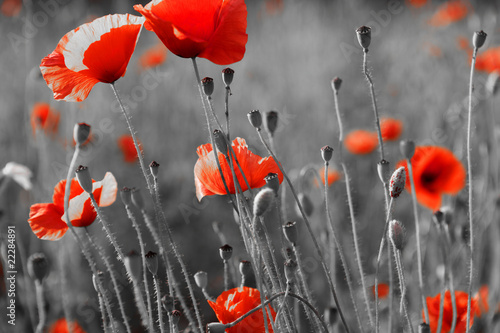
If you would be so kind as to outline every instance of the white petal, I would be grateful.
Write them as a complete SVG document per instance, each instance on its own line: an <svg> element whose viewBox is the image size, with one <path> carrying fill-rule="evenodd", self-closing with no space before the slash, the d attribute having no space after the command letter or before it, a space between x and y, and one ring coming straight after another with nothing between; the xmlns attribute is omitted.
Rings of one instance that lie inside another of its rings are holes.
<svg viewBox="0 0 500 333"><path fill-rule="evenodd" d="M8 162L2 170L2 173L6 176L10 177L26 190L31 190L32 186L30 178L32 177L32 173L29 168L23 165L13 162Z"/></svg>
<svg viewBox="0 0 500 333"><path fill-rule="evenodd" d="M104 207L108 206L114 203L116 199L116 197L118 186L116 180L114 176L111 172L107 172L102 180L97 182L93 183L93 192L98 188L102 187L101 195L99 200L98 205Z"/></svg>

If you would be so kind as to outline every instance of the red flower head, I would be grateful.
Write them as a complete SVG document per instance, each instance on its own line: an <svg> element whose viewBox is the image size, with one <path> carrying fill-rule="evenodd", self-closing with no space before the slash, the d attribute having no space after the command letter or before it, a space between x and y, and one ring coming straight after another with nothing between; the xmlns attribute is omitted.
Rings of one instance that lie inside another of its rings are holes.
<svg viewBox="0 0 500 333"><path fill-rule="evenodd" d="M477 56L476 61L476 69L483 71L490 73L496 70L500 70L500 46L495 48L490 48L486 50ZM470 59L472 56L470 54Z"/></svg>
<svg viewBox="0 0 500 333"><path fill-rule="evenodd" d="M385 283L379 283L378 286L378 297L379 299L383 299L387 297L389 295L390 287ZM373 296L375 297L375 285L374 285L371 287Z"/></svg>
<svg viewBox="0 0 500 333"><path fill-rule="evenodd" d="M117 140L118 145L121 150L122 151L124 160L129 163L134 163L138 158L137 151L134 144L133 139L131 135L123 135ZM137 143L140 145L140 142Z"/></svg>
<svg viewBox="0 0 500 333"><path fill-rule="evenodd" d="M90 23L84 24L66 34L59 42L55 50L42 60L40 67L43 77L54 94L53 98L79 102L86 99L92 88L97 82L112 83L126 74L126 68L133 52L144 21L143 18L130 15L115 14L102 17L95 20Z"/></svg>
<svg viewBox="0 0 500 333"><path fill-rule="evenodd" d="M353 154L368 154L372 152L376 149L378 145L378 141L377 134L369 131L363 130L355 130L346 135L344 142L345 147Z"/></svg>
<svg viewBox="0 0 500 333"><path fill-rule="evenodd" d="M144 7L140 5L135 5L134 9L141 13L146 19L145 28L156 33L159 38L171 52L181 57L188 58L200 57L205 58L219 65L227 65L239 61L243 58L248 37L246 33L247 21L247 10L244 0L207 0L203 1L193 0L153 0Z"/></svg>
<svg viewBox="0 0 500 333"><path fill-rule="evenodd" d="M0 10L3 15L9 17L17 17L21 11L22 9L22 0L4 0L2 4L1 5Z"/></svg>
<svg viewBox="0 0 500 333"><path fill-rule="evenodd" d="M67 333L69 332L68 327L68 325L72 325L72 332L75 333L86 333L82 328L77 322L72 322L68 323L65 318L61 318L55 322L51 325L48 331L48 333Z"/></svg>
<svg viewBox="0 0 500 333"><path fill-rule="evenodd" d="M441 205L441 198L442 194L457 194L465 185L466 172L464 167L460 161L456 158L450 150L436 146L423 146L415 148L415 153L411 160L417 200L423 205L434 211L438 209ZM411 190L409 175L406 160L397 162L396 168L404 166L406 170L406 183L405 188Z"/></svg>
<svg viewBox="0 0 500 333"><path fill-rule="evenodd" d="M34 104L32 110L30 119L33 132L34 136L36 134L36 130L39 129L43 130L47 134L54 134L57 132L60 118L60 114L56 110L52 109L48 103L39 102Z"/></svg>
<svg viewBox="0 0 500 333"><path fill-rule="evenodd" d="M260 293L257 289L246 287L239 287L223 292L217 299L215 303L209 300L208 302L216 314L219 321L223 324L231 323L240 317L261 304ZM258 310L234 326L225 330L225 332L230 333L250 332L255 333L261 333L265 332L265 329L262 311ZM269 333L273 332L270 322L270 320L274 320L276 314L273 308L269 307L273 319L270 319L269 314L267 314L267 318Z"/></svg>
<svg viewBox="0 0 500 333"><path fill-rule="evenodd" d="M401 120L399 120L391 118L382 118L380 123L382 139L385 141L392 141L397 140L400 136L403 130L403 124Z"/></svg>
<svg viewBox="0 0 500 333"><path fill-rule="evenodd" d="M263 158L254 154L249 150L245 140L241 138L237 138L232 142L232 147L235 152L236 157L251 188L260 188L266 184L264 178L270 173L277 173L280 184L284 177L272 157ZM212 195L225 195L226 191L221 177L217 165L211 144L205 144L197 148L197 153L199 157L194 168L194 174L197 198L200 200L205 196ZM218 151L218 157L224 177L230 193L235 194L235 189L231 169L223 154ZM248 189L242 175L233 158L233 163L238 181L243 191Z"/></svg>
<svg viewBox="0 0 500 333"><path fill-rule="evenodd" d="M450 24L461 20L466 17L469 11L469 7L465 1L459 0L451 0L446 2L439 6L434 14L428 22L428 24L436 27L441 26L446 26Z"/></svg>
<svg viewBox="0 0 500 333"><path fill-rule="evenodd" d="M329 167L327 176L328 180L328 186L330 186L335 182L340 179L341 175L339 172L330 168ZM324 173L325 171L325 167L322 167L318 172L320 176L322 182L322 186L324 186L325 182L325 177ZM315 177L315 185L318 186L319 186L316 179Z"/></svg>
<svg viewBox="0 0 500 333"><path fill-rule="evenodd" d="M419 8L425 5L428 1L429 0L407 0L408 4L413 7L418 8Z"/></svg>
<svg viewBox="0 0 500 333"><path fill-rule="evenodd" d="M160 43L157 45L153 46L148 49L140 56L139 60L139 64L142 69L145 69L158 66L165 62L167 55L167 49Z"/></svg>
<svg viewBox="0 0 500 333"><path fill-rule="evenodd" d="M66 218L64 212L64 197L66 180L62 180L54 187L53 203L32 204L28 221L32 230L38 238L46 240L58 240L63 237L68 229ZM97 217L96 213L92 205L89 194L81 188L76 178L73 178L71 184L69 206L68 210L71 222L74 227L85 227L91 225ZM117 183L113 175L108 171L100 182L92 180L93 184L93 194L98 205L104 207L111 205L116 200Z"/></svg>
<svg viewBox="0 0 500 333"><path fill-rule="evenodd" d="M482 285L479 290L474 297L478 304L477 309L475 315L480 318L483 314L487 314L489 311L489 305L488 301L489 293L489 289L487 285Z"/></svg>
<svg viewBox="0 0 500 333"><path fill-rule="evenodd" d="M465 333L466 331L468 294L462 291L455 291L455 298L457 309L457 316L455 332L453 333ZM427 297L426 301L429 313L429 323L432 333L436 333L439 319L441 294L439 293L433 297ZM440 333L446 333L450 331L452 325L453 313L451 294L448 289L445 293L443 312L442 328ZM471 314L469 327L472 326L475 312L477 307L477 301L473 298L471 301Z"/></svg>

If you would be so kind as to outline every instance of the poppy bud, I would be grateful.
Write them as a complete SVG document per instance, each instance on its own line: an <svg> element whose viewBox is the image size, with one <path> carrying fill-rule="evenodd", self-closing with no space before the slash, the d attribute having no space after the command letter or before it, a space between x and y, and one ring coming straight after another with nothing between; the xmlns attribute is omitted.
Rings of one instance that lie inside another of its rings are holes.
<svg viewBox="0 0 500 333"><path fill-rule="evenodd" d="M227 326L218 322L214 322L212 323L207 324L207 333L224 333Z"/></svg>
<svg viewBox="0 0 500 333"><path fill-rule="evenodd" d="M152 174L154 178L157 178L159 168L160 164L155 161L152 161L149 166L151 173Z"/></svg>
<svg viewBox="0 0 500 333"><path fill-rule="evenodd" d="M240 274L241 274L244 281L249 277L252 272L252 267L251 262L246 260L242 260L241 262L240 260L239 268Z"/></svg>
<svg viewBox="0 0 500 333"><path fill-rule="evenodd" d="M276 111L271 110L266 113L266 126L269 133L273 136L276 130L278 123L278 112Z"/></svg>
<svg viewBox="0 0 500 333"><path fill-rule="evenodd" d="M41 283L45 277L47 277L49 273L49 266L48 262L44 253L34 253L28 258L27 269L28 267L28 272L31 278L39 283Z"/></svg>
<svg viewBox="0 0 500 333"><path fill-rule="evenodd" d="M405 239L405 232L404 228L400 222L396 220L392 220L390 223L388 233L389 231L389 237L391 241L397 250L402 251L404 247Z"/></svg>
<svg viewBox="0 0 500 333"><path fill-rule="evenodd" d="M367 49L369 46L371 42L371 28L367 26L361 26L356 30L358 42L362 48Z"/></svg>
<svg viewBox="0 0 500 333"><path fill-rule="evenodd" d="M264 179L268 187L274 191L276 196L278 195L279 185L280 187L279 181L278 174L274 173L269 173Z"/></svg>
<svg viewBox="0 0 500 333"><path fill-rule="evenodd" d="M213 79L209 77L206 77L201 80L202 85L205 95L210 96L211 96L214 90L214 84Z"/></svg>
<svg viewBox="0 0 500 333"><path fill-rule="evenodd" d="M337 323L338 319L338 312L337 308L332 306L327 306L324 312L324 318L326 323L331 327L335 325Z"/></svg>
<svg viewBox="0 0 500 333"><path fill-rule="evenodd" d="M298 196L299 201L302 207L304 212L307 217L311 216L314 210L314 206L312 201L311 200L307 195L303 193L299 193ZM301 215L300 208L299 210L298 205L296 206L297 210L297 214L300 215Z"/></svg>
<svg viewBox="0 0 500 333"><path fill-rule="evenodd" d="M331 82L331 84L332 88L335 93L339 93L338 92L340 88L342 83L342 79L335 77Z"/></svg>
<svg viewBox="0 0 500 333"><path fill-rule="evenodd" d="M124 261L125 266L130 278L133 280L139 281L141 279L142 267L142 262L140 257L135 251L131 251L130 253L125 256Z"/></svg>
<svg viewBox="0 0 500 333"><path fill-rule="evenodd" d="M294 245L296 244L298 237L298 233L296 225L296 222L289 221L284 225L283 226L283 231L285 236L288 241Z"/></svg>
<svg viewBox="0 0 500 333"><path fill-rule="evenodd" d="M262 125L262 118L261 114L259 110L253 110L247 114L249 120L252 126L258 130L260 130L260 129Z"/></svg>
<svg viewBox="0 0 500 333"><path fill-rule="evenodd" d="M381 160L377 165L377 169L379 177L383 184L386 184L389 179L391 175L390 164L389 162L385 160Z"/></svg>
<svg viewBox="0 0 500 333"><path fill-rule="evenodd" d="M92 181L88 167L80 165L76 170L76 177L79 183L81 188L88 193L92 193L93 185L92 186Z"/></svg>
<svg viewBox="0 0 500 333"><path fill-rule="evenodd" d="M126 207L130 207L130 206L132 203L132 191L131 189L127 187L123 187L121 191L120 192L120 196L123 203Z"/></svg>
<svg viewBox="0 0 500 333"><path fill-rule="evenodd" d="M269 188L264 188L255 196L253 208L253 214L257 217L259 217L263 215L268 209L273 201L273 199L275 196L275 191Z"/></svg>
<svg viewBox="0 0 500 333"><path fill-rule="evenodd" d="M500 76L498 73L498 71L492 71L494 72L490 73L487 79L486 85L486 89L489 94L493 96L494 95L498 92L498 89L500 85Z"/></svg>
<svg viewBox="0 0 500 333"><path fill-rule="evenodd" d="M197 286L201 289L205 289L207 287L208 281L208 277L206 272L204 271L198 271L194 276L195 282Z"/></svg>
<svg viewBox="0 0 500 333"><path fill-rule="evenodd" d="M474 48L478 49L483 46L484 43L486 39L487 35L484 31L480 30L482 31L476 31L473 36L472 43L474 47Z"/></svg>
<svg viewBox="0 0 500 333"><path fill-rule="evenodd" d="M401 193L404 189L406 181L406 171L404 167L400 167L395 171L391 177L389 185L389 191L392 198L397 198Z"/></svg>
<svg viewBox="0 0 500 333"><path fill-rule="evenodd" d="M410 140L404 140L400 141L400 151L404 158L410 160L413 156L415 152L415 145L414 141Z"/></svg>
<svg viewBox="0 0 500 333"><path fill-rule="evenodd" d="M156 252L149 251L145 256L146 260L146 263L149 270L152 275L156 275L158 270L158 257Z"/></svg>
<svg viewBox="0 0 500 333"><path fill-rule="evenodd" d="M226 244L219 248L219 253L222 260L227 261L231 259L233 251L233 249L230 245Z"/></svg>
<svg viewBox="0 0 500 333"><path fill-rule="evenodd" d="M140 211L144 210L145 205L144 200L139 189L135 188L132 188L131 192L132 202Z"/></svg>
<svg viewBox="0 0 500 333"><path fill-rule="evenodd" d="M99 293L101 292L99 289L99 284L103 285L102 284L104 281L104 274L102 271L98 270L97 271L97 275L95 274L92 275L92 280L94 288L98 294Z"/></svg>
<svg viewBox="0 0 500 333"><path fill-rule="evenodd" d="M172 321L174 325L177 325L179 321L182 314L179 310L173 310L171 313L171 315Z"/></svg>
<svg viewBox="0 0 500 333"><path fill-rule="evenodd" d="M166 311L170 313L173 311L174 307L174 298L169 295L164 295L161 299L161 301L162 305L165 310Z"/></svg>
<svg viewBox="0 0 500 333"><path fill-rule="evenodd" d="M285 266L284 270L285 276L287 283L292 283L295 279L295 275L297 267L297 263L294 261L290 259L289 259L285 261L284 266Z"/></svg>
<svg viewBox="0 0 500 333"><path fill-rule="evenodd" d="M228 155L228 147L227 143L226 138L222 133L220 130L216 129L213 132L214 140L217 148L222 154L227 155Z"/></svg>
<svg viewBox="0 0 500 333"><path fill-rule="evenodd" d="M431 333L431 330L429 324L425 323L421 323L420 325L419 323L418 329L418 333Z"/></svg>
<svg viewBox="0 0 500 333"><path fill-rule="evenodd" d="M332 158L334 149L328 145L321 148L321 154L324 161L325 162L329 162L331 159Z"/></svg>
<svg viewBox="0 0 500 333"><path fill-rule="evenodd" d="M226 87L229 87L233 80L234 72L234 70L230 68L226 68L222 70L222 79Z"/></svg>
<svg viewBox="0 0 500 333"><path fill-rule="evenodd" d="M88 139L90 134L91 126L85 123L79 123L74 125L73 138L75 142L78 146L84 144Z"/></svg>

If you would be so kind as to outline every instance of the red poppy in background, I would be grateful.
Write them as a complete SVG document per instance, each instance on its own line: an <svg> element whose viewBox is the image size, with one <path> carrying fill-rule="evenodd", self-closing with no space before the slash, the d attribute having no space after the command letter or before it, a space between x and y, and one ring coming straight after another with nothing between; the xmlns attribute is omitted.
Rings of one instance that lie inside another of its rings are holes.
<svg viewBox="0 0 500 333"><path fill-rule="evenodd" d="M147 49L139 58L139 64L142 69L145 69L158 66L164 63L167 58L167 50L164 45L160 43Z"/></svg>
<svg viewBox="0 0 500 333"><path fill-rule="evenodd" d="M495 48L490 48L481 53L477 55L476 60L476 69L490 73L496 70L500 70L500 46ZM469 56L472 57L472 54Z"/></svg>
<svg viewBox="0 0 500 333"><path fill-rule="evenodd" d="M40 67L43 77L54 94L54 99L79 102L86 99L94 85L99 82L112 83L125 75L126 69L134 49L144 21L142 17L130 15L115 14L102 17L82 25L66 34L59 42L55 50L42 60Z"/></svg>
<svg viewBox="0 0 500 333"><path fill-rule="evenodd" d="M0 10L3 15L9 17L17 17L22 9L22 0L4 0L2 4L1 5Z"/></svg>
<svg viewBox="0 0 500 333"><path fill-rule="evenodd" d="M457 309L457 316L455 332L453 333L462 333L466 332L468 293L461 291L455 291L455 298ZM429 313L429 323L432 333L436 333L439 319L441 294L439 293L433 297L427 297L426 300ZM451 329L453 318L453 312L451 294L448 289L445 293L443 312L442 328L440 333L448 333ZM472 326L475 312L476 312L477 302L474 298L471 301L471 307L470 326Z"/></svg>
<svg viewBox="0 0 500 333"><path fill-rule="evenodd" d="M475 315L480 318L483 314L487 314L489 311L489 305L488 301L489 293L489 289L487 285L482 285L479 290L474 297L478 304Z"/></svg>
<svg viewBox="0 0 500 333"><path fill-rule="evenodd" d="M122 135L122 136L118 138L117 142L119 147L123 154L124 161L129 163L133 163L138 160L137 150L136 150L133 139L131 135ZM139 146L141 146L140 142L138 142Z"/></svg>
<svg viewBox="0 0 500 333"><path fill-rule="evenodd" d="M407 3L411 6L417 8L419 8L427 4L428 0L407 0Z"/></svg>
<svg viewBox="0 0 500 333"><path fill-rule="evenodd" d="M462 35L457 37L457 46L459 49L469 51L470 49L470 42L468 38ZM477 68L477 64L476 62L476 66ZM477 62L477 57L476 60Z"/></svg>
<svg viewBox="0 0 500 333"><path fill-rule="evenodd" d="M241 287L225 291L219 296L217 298L216 302L208 301L209 304L215 312L220 323L225 324L233 322L240 317L261 304L260 293L257 289L246 287ZM234 326L225 330L225 332L230 333L248 332L259 333L265 332L264 318L263 315L262 310L258 310ZM273 332L270 321L275 319L276 313L270 305L269 308L272 316L272 320L266 313L269 332Z"/></svg>
<svg viewBox="0 0 500 333"><path fill-rule="evenodd" d="M276 15L282 12L284 8L284 1L282 0L266 0L265 3L265 10L268 15Z"/></svg>
<svg viewBox="0 0 500 333"><path fill-rule="evenodd" d="M72 332L75 333L86 333L80 325L76 322L70 322L68 323L65 318L60 318L62 319L59 319L51 325L48 331L48 333L69 333L68 326L68 325L72 325Z"/></svg>
<svg viewBox="0 0 500 333"><path fill-rule="evenodd" d="M227 65L239 61L243 58L248 37L246 33L247 23L247 10L244 0L213 0L209 1L187 0L153 0L144 7L139 4L134 6L134 9L141 13L146 19L145 28L156 33L159 38L170 51L180 57L189 58L199 57L205 58L218 65Z"/></svg>
<svg viewBox="0 0 500 333"><path fill-rule="evenodd" d="M465 185L466 174L465 169L461 162L455 157L451 151L445 148L436 146L421 146L415 148L415 153L411 160L417 200L423 205L434 211L440 208L443 194L457 194ZM406 160L397 162L396 169L404 165L407 177L405 186L407 190L411 190L410 180Z"/></svg>
<svg viewBox="0 0 500 333"><path fill-rule="evenodd" d="M33 132L33 135L35 135L37 129L41 129L47 134L53 134L57 133L59 124L60 116L59 112L51 108L49 104L44 102L35 103L32 109L30 119Z"/></svg>
<svg viewBox="0 0 500 333"><path fill-rule="evenodd" d="M368 154L372 152L377 148L378 144L378 139L376 133L364 130L355 130L347 134L344 140L344 145L351 153L356 154Z"/></svg>
<svg viewBox="0 0 500 333"><path fill-rule="evenodd" d="M384 283L379 283L378 286L378 297L379 299L383 299L387 297L389 294L390 288L388 284ZM373 296L375 297L375 285L371 287Z"/></svg>
<svg viewBox="0 0 500 333"><path fill-rule="evenodd" d="M385 141L392 141L397 140L400 136L403 130L403 124L401 120L399 120L391 118L382 118L380 122L382 139Z"/></svg>
<svg viewBox="0 0 500 333"><path fill-rule="evenodd" d="M267 157L263 158L253 153L249 150L245 140L241 138L235 138L232 143L232 147L248 182L251 188L260 188L266 184L264 178L270 173L276 173L281 184L283 176L278 166L272 157ZM214 195L225 195L226 191L216 163L215 156L211 144L205 144L197 148L197 153L199 158L194 167L194 174L197 199L200 200L205 196ZM218 152L218 157L222 172L230 193L235 194L235 189L231 170L229 164L222 153ZM243 191L248 189L244 179L233 158L233 163L235 170L237 179Z"/></svg>
<svg viewBox="0 0 500 333"><path fill-rule="evenodd" d="M54 241L62 238L68 229L66 218L64 212L64 197L66 180L62 180L54 187L53 203L32 204L28 221L32 230L39 239L50 240ZM92 205L89 194L81 188L76 178L72 178L70 193L70 198L68 211L71 222L74 227L86 227L92 224L96 218L96 213ZM101 181L93 181L93 194L98 205L104 207L111 205L116 200L117 182L113 175L108 171Z"/></svg>
<svg viewBox="0 0 500 333"><path fill-rule="evenodd" d="M459 0L453 0L446 2L439 6L434 14L428 22L428 24L437 27L442 26L446 26L450 24L461 20L466 17L469 11L469 6L467 2Z"/></svg>
<svg viewBox="0 0 500 333"><path fill-rule="evenodd" d="M334 170L331 168L329 168L327 177L328 179L328 186L330 186L335 182L340 179L341 175L338 171ZM325 167L323 167L318 171L322 182L323 187L325 183L325 177L324 173L325 171ZM315 177L315 183L317 187L318 185L316 178Z"/></svg>

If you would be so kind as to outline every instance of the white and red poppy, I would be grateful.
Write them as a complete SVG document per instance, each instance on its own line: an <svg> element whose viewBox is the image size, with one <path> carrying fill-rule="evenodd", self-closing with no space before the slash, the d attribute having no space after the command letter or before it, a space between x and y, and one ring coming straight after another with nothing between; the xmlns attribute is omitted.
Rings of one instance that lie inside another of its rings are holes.
<svg viewBox="0 0 500 333"><path fill-rule="evenodd" d="M68 229L67 220L64 213L64 199L66 180L62 180L55 186L52 203L33 204L30 209L30 215L28 221L33 231L38 238L46 240L58 240L65 234ZM81 188L76 178L72 178L70 193L70 198L68 211L71 222L74 227L86 227L92 224L95 220L97 216L96 212L91 203L90 195ZM92 192L97 203L101 207L105 207L110 205L116 200L117 187L117 183L115 178L112 173L107 172L101 181L93 181L93 187Z"/></svg>
<svg viewBox="0 0 500 333"><path fill-rule="evenodd" d="M67 33L59 42L55 50L41 61L40 69L47 84L54 94L55 99L80 102L86 98L95 84L99 82L112 83L121 77L125 75L126 69L136 45L142 27L144 22L144 18L126 14L115 14L105 16L83 25Z"/></svg>

